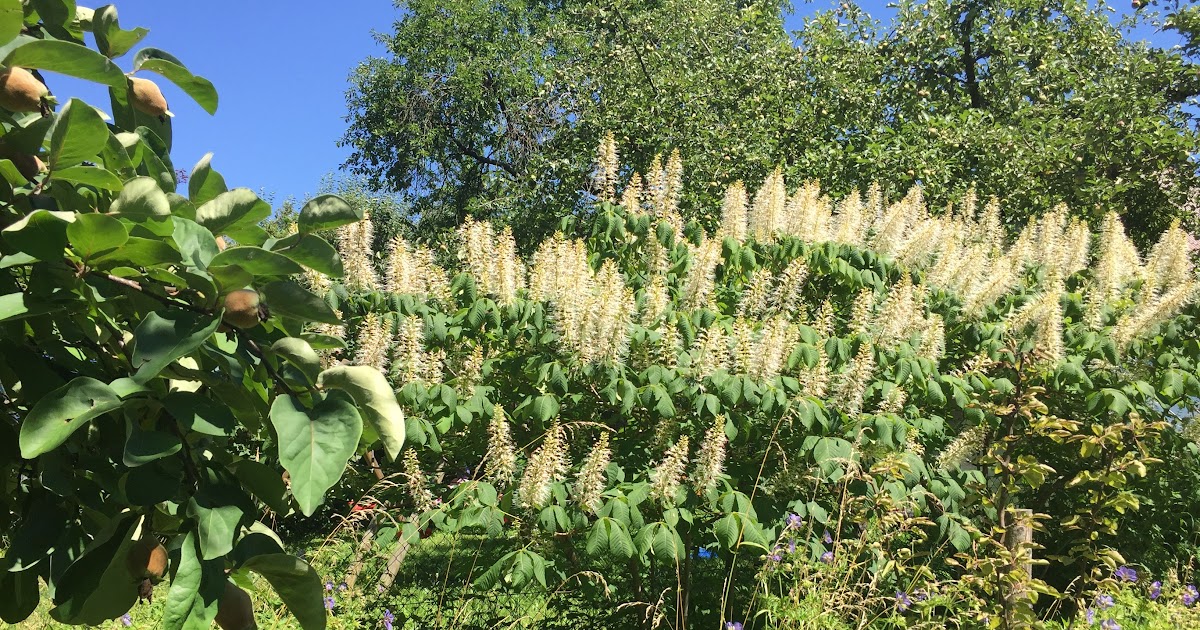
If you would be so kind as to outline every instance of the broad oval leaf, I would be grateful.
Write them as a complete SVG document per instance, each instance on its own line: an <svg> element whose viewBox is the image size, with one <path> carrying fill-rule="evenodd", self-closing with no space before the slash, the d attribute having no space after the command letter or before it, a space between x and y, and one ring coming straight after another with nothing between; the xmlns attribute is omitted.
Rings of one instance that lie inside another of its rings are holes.
<svg viewBox="0 0 1200 630"><path fill-rule="evenodd" d="M136 382L145 383L155 377L167 366L196 349L217 330L221 322L219 317L187 311L165 311L164 313L152 312L140 323L134 333L135 348L131 362L136 372L132 377Z"/></svg>
<svg viewBox="0 0 1200 630"><path fill-rule="evenodd" d="M314 569L298 557L285 554L265 554L251 557L243 564L243 568L255 572L267 580L299 623L303 630L323 630L326 626L326 612L323 604L321 579Z"/></svg>
<svg viewBox="0 0 1200 630"><path fill-rule="evenodd" d="M6 66L16 66L46 70L86 80L108 85L115 88L125 89L127 78L121 69L104 56L86 47L72 42L47 39L33 39L11 50L1 63Z"/></svg>
<svg viewBox="0 0 1200 630"><path fill-rule="evenodd" d="M213 257L209 263L209 269L224 266L236 266L255 276L287 276L301 273L305 270L300 265L288 258L279 254L259 247L247 246L238 246L229 248Z"/></svg>
<svg viewBox="0 0 1200 630"><path fill-rule="evenodd" d="M106 145L110 134L109 129L100 115L93 107L78 99L72 98L57 115L51 134L49 158L49 167L51 171L77 165L86 160L93 160Z"/></svg>
<svg viewBox="0 0 1200 630"><path fill-rule="evenodd" d="M118 58L126 53L149 33L148 29L139 27L129 30L121 29L118 20L117 9L112 5L106 5L95 11L92 17L92 31L95 36L97 47L101 53L110 58Z"/></svg>
<svg viewBox="0 0 1200 630"><path fill-rule="evenodd" d="M213 153L209 152L201 158L194 167L188 180L188 198L198 208L228 190L225 180L216 170L212 169L211 164Z"/></svg>
<svg viewBox="0 0 1200 630"><path fill-rule="evenodd" d="M338 279L344 275L343 263L337 250L323 238L312 234L294 234L278 241L272 246L271 250L322 274Z"/></svg>
<svg viewBox="0 0 1200 630"><path fill-rule="evenodd" d="M349 393L365 418L377 432L390 459L395 460L403 447L405 436L404 414L386 377L375 368L367 366L338 366L322 371L317 380L317 387L321 389L339 389Z"/></svg>
<svg viewBox="0 0 1200 630"><path fill-rule="evenodd" d="M272 314L308 321L335 324L342 322L324 300L292 281L276 281L263 286L260 290L263 299L268 306Z"/></svg>
<svg viewBox="0 0 1200 630"><path fill-rule="evenodd" d="M72 248L85 259L90 258L96 254L120 247L128 240L129 235L127 229L118 219L102 214L91 213L78 215L76 221L67 226L66 233Z"/></svg>
<svg viewBox="0 0 1200 630"><path fill-rule="evenodd" d="M92 378L80 377L46 395L32 408L22 423L19 440L22 458L33 459L58 447L79 428L90 421L121 406L122 401L108 385Z"/></svg>
<svg viewBox="0 0 1200 630"><path fill-rule="evenodd" d="M166 217L171 215L171 205L166 195L155 180L149 177L141 176L127 181L116 200L114 200L110 208L110 213L136 220L152 217Z"/></svg>
<svg viewBox="0 0 1200 630"><path fill-rule="evenodd" d="M294 396L279 396L271 407L270 418L278 437L280 461L291 476L292 492L305 516L311 516L322 502L325 492L339 480L349 459L354 453L362 433L362 420L354 406L337 392L316 403L310 413Z"/></svg>
<svg viewBox="0 0 1200 630"><path fill-rule="evenodd" d="M163 627L169 630L177 630L197 628L210 628L217 612L220 598L224 592L226 579L223 560L203 560L200 556L198 535L194 532L188 532L182 544L175 574L168 592L162 619Z"/></svg>
<svg viewBox="0 0 1200 630"><path fill-rule="evenodd" d="M297 226L300 233L308 233L323 230L332 229L362 220L363 215L362 210L353 207L338 195L324 194L309 200L302 209L298 217Z"/></svg>
<svg viewBox="0 0 1200 630"><path fill-rule="evenodd" d="M196 208L196 221L208 229L214 234L221 234L236 226L243 224L254 225L271 215L271 207L248 188L237 188L220 194Z"/></svg>
<svg viewBox="0 0 1200 630"><path fill-rule="evenodd" d="M172 82L187 94L209 114L216 114L218 103L218 95L212 83L206 79L192 74L176 57L156 48L144 48L135 55L133 66L134 71L147 70L158 73Z"/></svg>

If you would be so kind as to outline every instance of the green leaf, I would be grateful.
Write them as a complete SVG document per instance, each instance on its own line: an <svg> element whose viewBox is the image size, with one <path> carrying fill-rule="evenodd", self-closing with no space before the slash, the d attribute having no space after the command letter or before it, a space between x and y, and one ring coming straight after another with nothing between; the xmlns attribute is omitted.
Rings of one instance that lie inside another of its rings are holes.
<svg viewBox="0 0 1200 630"><path fill-rule="evenodd" d="M149 33L147 29L140 27L129 30L120 29L116 8L112 5L106 5L96 10L93 15L93 32L95 36L97 47L101 53L110 58L118 58L126 53Z"/></svg>
<svg viewBox="0 0 1200 630"><path fill-rule="evenodd" d="M219 194L197 208L196 221L216 235L225 233L232 227L244 224L256 224L271 215L271 206L263 201L251 190L244 188L238 188Z"/></svg>
<svg viewBox="0 0 1200 630"><path fill-rule="evenodd" d="M11 573L7 572L0 573L0 620L16 626L29 617L36 609L40 601L39 583L37 573L33 571Z"/></svg>
<svg viewBox="0 0 1200 630"><path fill-rule="evenodd" d="M214 154L210 152L201 158L194 167L188 181L188 195L190 200L196 207L200 207L228 190L225 180L218 172L211 168L211 160Z"/></svg>
<svg viewBox="0 0 1200 630"><path fill-rule="evenodd" d="M178 436L164 431L143 429L135 422L129 421L127 425L127 439L121 463L130 468L135 468L172 455L180 451L182 447L182 442Z"/></svg>
<svg viewBox="0 0 1200 630"><path fill-rule="evenodd" d="M49 556L71 517L63 508L59 506L53 495L43 494L29 505L13 534L4 557L0 564L0 570L14 572L22 572L34 567Z"/></svg>
<svg viewBox="0 0 1200 630"><path fill-rule="evenodd" d="M34 39L23 44L10 51L1 63L6 66L16 66L46 70L86 80L108 85L119 89L125 89L127 81L126 75L106 57L84 46L72 42L46 39Z"/></svg>
<svg viewBox="0 0 1200 630"><path fill-rule="evenodd" d="M184 262L199 269L206 269L212 260L220 251L213 234L205 228L194 221L173 215L172 220L174 224L173 239L178 246Z"/></svg>
<svg viewBox="0 0 1200 630"><path fill-rule="evenodd" d="M552 394L543 394L535 398L530 405L530 411L534 419L543 424L549 421L559 414L560 406L558 401Z"/></svg>
<svg viewBox="0 0 1200 630"><path fill-rule="evenodd" d="M22 293L14 293L0 296L0 322L4 321L28 318L57 310L53 304L42 302L36 298Z"/></svg>
<svg viewBox="0 0 1200 630"><path fill-rule="evenodd" d="M343 365L327 369L320 374L317 380L317 388L322 389L340 389L350 394L365 419L377 432L390 459L396 460L404 444L405 434L404 414L386 377L375 368L366 366L347 366Z"/></svg>
<svg viewBox="0 0 1200 630"><path fill-rule="evenodd" d="M194 532L188 532L180 549L179 558L163 610L162 623L167 630L200 629L210 628L218 610L219 601L225 589L226 579L222 560L204 560L200 556L198 535Z"/></svg>
<svg viewBox="0 0 1200 630"><path fill-rule="evenodd" d="M51 171L77 165L86 160L93 160L106 145L109 135L108 127L97 111L87 103L72 97L57 115L51 134L49 153L49 167Z"/></svg>
<svg viewBox="0 0 1200 630"><path fill-rule="evenodd" d="M318 574L303 560L287 554L256 555L244 563L242 567L258 574L267 580L304 630L323 630L326 626L326 613L323 603L321 579Z"/></svg>
<svg viewBox="0 0 1200 630"><path fill-rule="evenodd" d="M250 460L241 460L230 466L234 474L250 492L277 514L284 515L290 511L286 500L287 488L280 473L276 470L264 464Z"/></svg>
<svg viewBox="0 0 1200 630"><path fill-rule="evenodd" d="M160 74L176 85L187 94L209 114L215 114L218 104L218 95L212 83L206 79L192 74L178 59L163 51L155 48L144 48L134 56L133 71L148 70Z"/></svg>
<svg viewBox="0 0 1200 630"><path fill-rule="evenodd" d="M342 322L324 300L292 281L275 281L263 286L260 290L263 300L268 306L272 314L308 321L335 324Z"/></svg>
<svg viewBox="0 0 1200 630"><path fill-rule="evenodd" d="M164 313L153 312L147 315L134 332L135 348L131 363L136 372L132 377L136 382L145 383L157 376L165 367L200 347L216 330L221 322L219 317L187 311L164 311Z"/></svg>
<svg viewBox="0 0 1200 630"><path fill-rule="evenodd" d="M272 246L271 250L307 267L330 277L339 278L344 275L344 271L342 261L336 249L324 239L312 234L294 234L277 242Z"/></svg>
<svg viewBox="0 0 1200 630"><path fill-rule="evenodd" d="M304 269L299 265L288 258L279 254L258 247L246 246L238 246L229 248L213 257L209 264L210 268L225 266L237 266L255 276L286 276L303 273Z"/></svg>
<svg viewBox="0 0 1200 630"><path fill-rule="evenodd" d="M308 201L301 210L297 222L298 231L303 234L324 230L328 230L359 221L363 216L362 210L353 207L338 195L326 194L314 198Z"/></svg>
<svg viewBox="0 0 1200 630"><path fill-rule="evenodd" d="M21 219L4 228L2 232L7 243L17 250L41 260L51 261L62 258L67 242L66 230L67 224L74 221L78 215L71 212L36 210Z"/></svg>
<svg viewBox="0 0 1200 630"><path fill-rule="evenodd" d="M311 385L315 383L322 368L319 356L310 344L302 338L288 337L276 341L271 347L271 351L285 358L305 375Z"/></svg>
<svg viewBox="0 0 1200 630"><path fill-rule="evenodd" d="M140 176L126 182L121 192L110 208L111 213L136 220L152 217L166 217L171 215L171 209L170 202L156 180L150 177Z"/></svg>
<svg viewBox="0 0 1200 630"><path fill-rule="evenodd" d="M291 396L278 396L271 408L270 419L278 437L280 461L291 476L292 492L305 516L311 516L322 503L325 492L340 479L349 459L354 453L362 433L362 420L354 406L343 397L331 395L315 405L310 414L298 400Z"/></svg>
<svg viewBox="0 0 1200 630"><path fill-rule="evenodd" d="M128 554L133 544L133 535L139 528L144 518L128 516L113 523L106 532L97 538L85 553L69 566L57 582L54 594L55 607L49 615L58 622L74 625L98 625L120 616L130 609L137 599L137 585L139 581L129 570Z"/></svg>
<svg viewBox="0 0 1200 630"><path fill-rule="evenodd" d="M120 247L128 240L129 235L124 225L118 220L109 216L93 213L78 215L76 221L67 226L66 232L69 242L74 250L86 260L99 253Z"/></svg>
<svg viewBox="0 0 1200 630"><path fill-rule="evenodd" d="M50 172L50 180L61 181L73 184L91 186L98 189L115 192L121 190L123 185L120 179L113 173L103 168L94 166L72 166Z"/></svg>
<svg viewBox="0 0 1200 630"><path fill-rule="evenodd" d="M202 491L193 497L188 504L188 515L197 520L197 531L201 548L201 559L206 560L220 558L232 550L235 536L245 515L240 507L222 499L219 495L215 496Z"/></svg>
<svg viewBox="0 0 1200 630"><path fill-rule="evenodd" d="M7 44L17 37L23 27L24 15L21 0L0 0L0 45Z"/></svg>
<svg viewBox="0 0 1200 630"><path fill-rule="evenodd" d="M140 267L152 267L157 265L175 263L180 261L179 252L163 241L159 240L131 236L122 247L99 256L91 261L93 266L100 268L105 268L120 265L128 265Z"/></svg>
<svg viewBox="0 0 1200 630"><path fill-rule="evenodd" d="M20 439L21 456L26 459L33 459L58 447L79 428L92 420L121 406L122 402L115 392L106 384L88 377L78 377L40 399L29 412L21 424Z"/></svg>
<svg viewBox="0 0 1200 630"><path fill-rule="evenodd" d="M206 396L192 392L176 391L166 395L161 401L166 410L189 431L217 437L229 436L237 430L237 421L228 407Z"/></svg>

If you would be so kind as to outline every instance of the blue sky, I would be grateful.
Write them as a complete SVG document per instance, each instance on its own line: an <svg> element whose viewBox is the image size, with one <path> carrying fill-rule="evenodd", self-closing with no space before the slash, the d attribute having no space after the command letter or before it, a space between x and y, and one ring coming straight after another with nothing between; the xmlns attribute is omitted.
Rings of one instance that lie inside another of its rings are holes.
<svg viewBox="0 0 1200 630"><path fill-rule="evenodd" d="M161 48L181 59L192 72L213 81L221 98L216 116L209 116L169 82L159 81L175 115L173 159L177 168L189 170L208 151L214 152L213 166L224 175L230 187L248 187L267 195L276 206L290 195L299 199L316 192L323 176L337 170L349 153L336 145L345 128L347 78L358 61L387 52L374 40L373 31L388 33L400 13L391 0L345 0L339 3L298 0L291 2L252 0L207 0L198 3L164 2L160 0L116 0L122 27L144 26L151 31L141 45ZM60 96L78 96L107 110L108 98L104 89L51 75L51 87ZM833 0L797 1L795 11L787 19L788 28L797 28L806 14L835 5ZM859 3L876 18L887 16L886 2L873 0ZM135 50L116 62L127 70Z"/></svg>

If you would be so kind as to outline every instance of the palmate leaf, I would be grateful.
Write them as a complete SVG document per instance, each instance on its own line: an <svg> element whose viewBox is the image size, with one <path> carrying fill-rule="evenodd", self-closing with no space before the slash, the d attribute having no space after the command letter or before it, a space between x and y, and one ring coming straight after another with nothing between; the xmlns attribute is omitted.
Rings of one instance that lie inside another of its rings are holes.
<svg viewBox="0 0 1200 630"><path fill-rule="evenodd" d="M292 492L304 515L311 516L323 501L325 492L339 480L362 435L362 420L354 406L339 392L334 392L317 403L310 412L293 396L279 396L272 405L270 417L278 437L280 462L290 474Z"/></svg>

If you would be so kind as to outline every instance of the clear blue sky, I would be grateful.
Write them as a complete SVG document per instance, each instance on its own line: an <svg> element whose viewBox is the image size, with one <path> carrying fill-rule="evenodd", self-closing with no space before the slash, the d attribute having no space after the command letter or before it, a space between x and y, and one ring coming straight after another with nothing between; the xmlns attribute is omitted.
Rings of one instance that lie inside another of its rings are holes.
<svg viewBox="0 0 1200 630"><path fill-rule="evenodd" d="M188 170L207 152L214 152L213 166L224 175L230 187L248 187L272 197L275 206L291 195L299 199L318 190L322 176L337 170L349 153L336 145L345 128L347 76L360 60L387 52L373 39L373 31L388 33L400 13L391 0L345 0L335 3L301 0L291 2L252 0L207 0L197 3L165 2L161 0L115 0L123 28L142 26L151 30L141 45L161 48L181 59L192 72L213 81L221 98L216 116L209 116L173 85L159 80L175 117L173 158L177 168ZM104 89L50 75L51 88L60 96L80 96L106 110L109 105ZM789 30L800 26L804 15L836 5L835 0L797 1L795 11L786 19ZM859 4L878 19L889 16L886 2L871 0ZM127 71L135 50L117 62ZM1127 12L1128 2L1116 6Z"/></svg>

